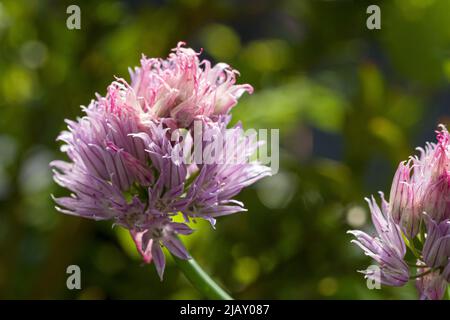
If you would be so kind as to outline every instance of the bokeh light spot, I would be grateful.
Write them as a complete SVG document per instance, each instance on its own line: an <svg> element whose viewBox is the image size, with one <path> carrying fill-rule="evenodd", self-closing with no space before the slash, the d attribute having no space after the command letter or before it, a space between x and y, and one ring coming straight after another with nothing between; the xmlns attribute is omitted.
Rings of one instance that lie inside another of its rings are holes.
<svg viewBox="0 0 450 320"><path fill-rule="evenodd" d="M24 43L20 49L20 54L23 64L27 67L31 69L35 69L40 67L46 62L47 58L47 48L42 42L33 40Z"/></svg>
<svg viewBox="0 0 450 320"><path fill-rule="evenodd" d="M217 59L229 59L235 56L240 49L240 40L238 36L234 31L234 30L227 26L219 24L213 24L205 28L201 36L203 44L207 52Z"/></svg>
<svg viewBox="0 0 450 320"><path fill-rule="evenodd" d="M252 42L244 49L243 56L243 60L251 67L258 71L266 72L269 71L277 71L283 69L288 63L290 59L290 49L287 43L282 40L275 39L273 40L260 40Z"/></svg>
<svg viewBox="0 0 450 320"><path fill-rule="evenodd" d="M287 206L293 197L296 191L298 183L297 182L297 177L293 174L285 172L280 172L273 176L269 179L265 179L259 182L257 186L257 193L260 200L266 207L273 209L283 208Z"/></svg>
<svg viewBox="0 0 450 320"><path fill-rule="evenodd" d="M247 285L255 281L259 277L260 269L259 262L255 259L251 257L241 257L237 262L234 267L233 271L233 275L235 279L244 285Z"/></svg>
<svg viewBox="0 0 450 320"><path fill-rule="evenodd" d="M319 293L323 296L332 296L337 293L338 287L338 283L336 279L332 277L327 277L320 280L318 285L318 289Z"/></svg>
<svg viewBox="0 0 450 320"><path fill-rule="evenodd" d="M359 206L354 206L349 209L347 213L346 219L348 224L353 227L360 227L364 225L366 221L366 211L363 207Z"/></svg>

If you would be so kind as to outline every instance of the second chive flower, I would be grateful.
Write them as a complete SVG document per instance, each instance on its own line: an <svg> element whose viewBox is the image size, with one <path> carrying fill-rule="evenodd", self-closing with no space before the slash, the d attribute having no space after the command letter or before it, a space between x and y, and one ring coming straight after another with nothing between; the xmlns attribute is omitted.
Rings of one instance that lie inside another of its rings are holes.
<svg viewBox="0 0 450 320"><path fill-rule="evenodd" d="M378 264L380 272L372 268L362 271L369 279L391 286L403 286L411 279L416 279L416 285L421 299L442 299L450 279L450 136L446 128L442 124L437 134L437 143L427 143L426 148L418 148L420 155L412 157L407 161L400 164L394 177L388 203L381 194L381 210L374 198L368 200L373 222L377 235L371 236L364 232L356 230L348 231L357 238L353 242L363 249L366 254L374 259ZM409 247L409 255L406 254Z"/></svg>

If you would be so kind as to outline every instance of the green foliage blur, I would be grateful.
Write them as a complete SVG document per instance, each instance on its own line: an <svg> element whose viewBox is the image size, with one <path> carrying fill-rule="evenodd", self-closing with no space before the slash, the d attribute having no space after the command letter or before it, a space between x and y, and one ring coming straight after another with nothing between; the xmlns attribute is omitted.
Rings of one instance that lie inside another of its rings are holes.
<svg viewBox="0 0 450 320"><path fill-rule="evenodd" d="M48 161L63 157L55 138L65 126L64 121L81 115L80 105L87 105L96 93L105 94L106 86L117 76L129 79L127 68L138 64L141 55L165 57L181 39L196 50L204 49L201 57L228 63L240 71L239 83L251 83L255 88L255 94L244 96L233 112L234 121L241 120L246 128L280 128L280 172L239 194L249 212L221 218L215 231L207 224L199 224L193 236L183 240L191 253L206 270L237 299L416 299L414 284L401 288L368 289L362 275L357 272L372 262L350 243L346 230L357 228L370 230L370 219L364 197L382 191L388 194L392 177L398 163L414 152L414 148L432 139L438 123L450 123L450 0L335 1L203 0L141 1L33 1L1 0L0 5L0 298L141 299L196 299L203 298L186 280L169 257L164 281L160 282L152 265L142 265L128 234L109 222L96 222L56 213L50 194L67 194L52 181ZM73 263L82 269L82 290L67 290L66 285L66 267ZM375 2L381 7L381 30L368 30L366 8ZM77 3L81 9L81 30L68 30L66 7Z"/></svg>

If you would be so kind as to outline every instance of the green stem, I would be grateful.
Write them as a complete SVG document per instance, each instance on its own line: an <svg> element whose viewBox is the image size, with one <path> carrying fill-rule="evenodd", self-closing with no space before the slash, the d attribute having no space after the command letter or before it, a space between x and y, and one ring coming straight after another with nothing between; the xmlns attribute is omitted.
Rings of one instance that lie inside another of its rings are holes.
<svg viewBox="0 0 450 320"><path fill-rule="evenodd" d="M422 273L412 276L409 277L410 280L419 278L424 276L436 270L436 268L430 268L430 269Z"/></svg>
<svg viewBox="0 0 450 320"><path fill-rule="evenodd" d="M233 300L233 298L227 293L216 283L212 279L197 263L193 258L188 260L184 260L180 259L172 254L172 256L176 263L178 267L195 288L203 294L206 298L214 300Z"/></svg>

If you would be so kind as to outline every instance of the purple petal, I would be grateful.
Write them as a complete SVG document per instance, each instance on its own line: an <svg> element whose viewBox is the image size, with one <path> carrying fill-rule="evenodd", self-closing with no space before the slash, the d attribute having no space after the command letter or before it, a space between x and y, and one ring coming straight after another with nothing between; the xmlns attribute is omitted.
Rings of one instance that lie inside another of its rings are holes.
<svg viewBox="0 0 450 320"><path fill-rule="evenodd" d="M162 240L163 245L167 247L167 249L180 259L184 259L185 260L190 259L190 255L189 254L183 245L180 240L173 236L166 238Z"/></svg>
<svg viewBox="0 0 450 320"><path fill-rule="evenodd" d="M153 259L156 269L161 281L163 280L163 276L165 267L165 257L160 245L156 240L152 244L151 251Z"/></svg>

